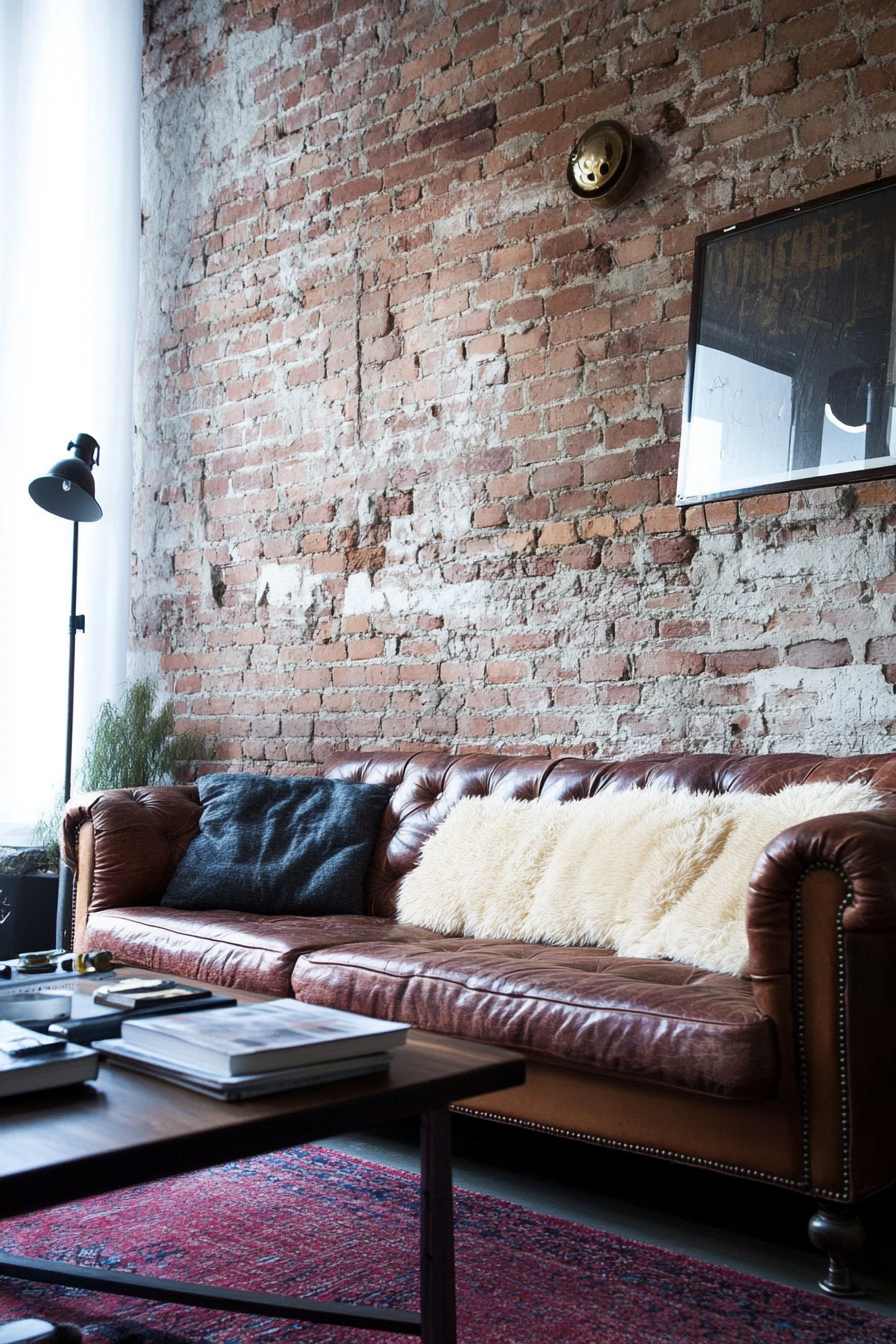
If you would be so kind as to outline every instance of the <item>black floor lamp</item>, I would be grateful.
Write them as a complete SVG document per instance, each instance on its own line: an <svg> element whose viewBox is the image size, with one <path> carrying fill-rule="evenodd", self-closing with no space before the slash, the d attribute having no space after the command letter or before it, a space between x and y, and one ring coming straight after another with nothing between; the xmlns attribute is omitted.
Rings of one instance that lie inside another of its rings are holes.
<svg viewBox="0 0 896 1344"><path fill-rule="evenodd" d="M99 445L90 434L80 433L67 447L74 455L56 463L47 475L36 478L29 486L29 494L38 505L49 512L73 522L71 605L69 621L69 656L67 724L64 787L64 797L67 802L71 792L76 633L85 629L85 617L77 614L78 531L80 522L98 521L102 516L102 509L95 499L95 484L92 472L95 460L99 464ZM57 907L56 946L70 951L72 943L71 914L73 875L60 856L59 897Z"/></svg>

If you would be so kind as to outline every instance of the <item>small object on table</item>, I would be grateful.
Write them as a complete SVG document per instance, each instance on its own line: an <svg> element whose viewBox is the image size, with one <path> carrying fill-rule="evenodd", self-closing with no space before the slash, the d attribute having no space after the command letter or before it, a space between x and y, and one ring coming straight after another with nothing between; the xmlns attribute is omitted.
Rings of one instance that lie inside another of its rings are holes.
<svg viewBox="0 0 896 1344"><path fill-rule="evenodd" d="M59 958L64 956L64 949L52 949L43 951L36 951L20 954L18 960L18 971L23 974L45 974L55 969Z"/></svg>
<svg viewBox="0 0 896 1344"><path fill-rule="evenodd" d="M74 954L73 961L75 970L80 973L100 972L109 970L113 963L112 953L105 949L98 949L87 953L80 952Z"/></svg>
<svg viewBox="0 0 896 1344"><path fill-rule="evenodd" d="M99 1057L94 1050L62 1041L60 1050L53 1038L16 1026L14 1030L34 1040L35 1050L31 1053L8 1054L4 1048L0 1048L0 1097L4 1098L95 1079L98 1073Z"/></svg>
<svg viewBox="0 0 896 1344"><path fill-rule="evenodd" d="M64 1048L65 1042L59 1038L47 1036L14 1024L9 1021L0 1021L0 1052L14 1058L22 1058L57 1051Z"/></svg>
<svg viewBox="0 0 896 1344"><path fill-rule="evenodd" d="M213 997L211 991L187 986L170 985L166 987L145 991L118 992L110 991L100 999L94 996L94 1002L107 1006L127 1010L173 1005L185 1006L199 999L209 999Z"/></svg>
<svg viewBox="0 0 896 1344"><path fill-rule="evenodd" d="M154 994L159 991L175 987L177 982L171 979L159 978L134 978L114 979L103 984L93 992L93 1003L98 1004L105 1004L110 996Z"/></svg>

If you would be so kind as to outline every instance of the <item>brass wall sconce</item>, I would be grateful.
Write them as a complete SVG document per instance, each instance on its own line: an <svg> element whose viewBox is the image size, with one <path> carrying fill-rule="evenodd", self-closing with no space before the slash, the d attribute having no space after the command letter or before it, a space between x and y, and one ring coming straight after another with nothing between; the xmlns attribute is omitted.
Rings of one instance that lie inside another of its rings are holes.
<svg viewBox="0 0 896 1344"><path fill-rule="evenodd" d="M641 148L626 128L616 121L604 121L591 126L577 141L567 164L567 179L570 187L577 196L590 200L599 208L606 209L617 205L630 194L639 176L643 159Z"/></svg>

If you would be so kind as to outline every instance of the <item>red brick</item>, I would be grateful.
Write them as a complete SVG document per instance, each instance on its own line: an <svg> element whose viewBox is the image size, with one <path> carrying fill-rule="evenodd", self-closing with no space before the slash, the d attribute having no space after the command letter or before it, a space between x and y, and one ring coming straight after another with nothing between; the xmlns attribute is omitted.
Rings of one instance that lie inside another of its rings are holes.
<svg viewBox="0 0 896 1344"><path fill-rule="evenodd" d="M806 0L764 0L762 7L761 17L764 24L775 24L794 15L805 13L806 5Z"/></svg>
<svg viewBox="0 0 896 1344"><path fill-rule="evenodd" d="M662 252L664 256L673 256L685 252L693 251L695 237L700 230L695 225L689 224L679 228L675 228L665 231L662 236Z"/></svg>
<svg viewBox="0 0 896 1344"><path fill-rule="evenodd" d="M874 508L884 505L890 505L896 502L896 482L890 479L859 482L855 488L857 499L861 506Z"/></svg>
<svg viewBox="0 0 896 1344"><path fill-rule="evenodd" d="M709 503L705 506L705 513L708 527L712 529L729 528L735 526L738 520L738 505L735 500L729 501L720 501Z"/></svg>
<svg viewBox="0 0 896 1344"><path fill-rule="evenodd" d="M615 250L615 258L618 266L625 267L640 263L653 257L656 253L658 240L656 234L651 233L620 243Z"/></svg>
<svg viewBox="0 0 896 1344"><path fill-rule="evenodd" d="M863 68L858 73L857 79L859 90L863 97L870 98L882 92L888 92L896 88L896 70L892 62L884 66L873 68Z"/></svg>
<svg viewBox="0 0 896 1344"><path fill-rule="evenodd" d="M631 674L628 656L623 654L600 654L583 658L580 663L580 673L582 680L587 682L620 681L628 679Z"/></svg>
<svg viewBox="0 0 896 1344"><path fill-rule="evenodd" d="M851 650L847 639L837 641L815 640L789 646L786 652L786 662L791 665L808 668L828 668L844 666L853 662Z"/></svg>
<svg viewBox="0 0 896 1344"><path fill-rule="evenodd" d="M577 486L581 483L582 475L582 469L580 463L570 462L561 462L538 468L533 472L531 480L532 489L538 491L553 490L563 487Z"/></svg>
<svg viewBox="0 0 896 1344"><path fill-rule="evenodd" d="M760 670L774 667L779 664L780 658L777 649L767 648L743 650L734 649L707 655L706 664L706 673L711 676L744 676Z"/></svg>
<svg viewBox="0 0 896 1344"><path fill-rule="evenodd" d="M738 70L762 60L765 52L765 30L760 30L704 51L700 59L701 76L705 79L710 79L734 69Z"/></svg>
<svg viewBox="0 0 896 1344"><path fill-rule="evenodd" d="M643 8L642 19L646 28L653 34L659 33L668 28L678 28L688 20L699 17L701 10L700 0L665 0L665 3L653 4Z"/></svg>
<svg viewBox="0 0 896 1344"><path fill-rule="evenodd" d="M871 664L896 664L896 636L880 636L867 641L865 652L865 662Z"/></svg>
<svg viewBox="0 0 896 1344"><path fill-rule="evenodd" d="M764 159L779 159L793 151L793 136L791 130L781 130L773 133L751 139L742 144L739 151L739 160L749 163Z"/></svg>
<svg viewBox="0 0 896 1344"><path fill-rule="evenodd" d="M751 74L750 79L750 93L755 96L764 97L777 93L785 92L795 87L797 79L796 67L793 60L784 60L773 64L765 65Z"/></svg>
<svg viewBox="0 0 896 1344"><path fill-rule="evenodd" d="M349 659L369 659L382 657L384 652L384 643L382 638L376 637L367 639L357 639L349 641L347 645Z"/></svg>
<svg viewBox="0 0 896 1344"><path fill-rule="evenodd" d="M786 514L789 510L790 504L790 495L785 493L772 493L743 499L740 503L741 514L745 519L749 519Z"/></svg>
<svg viewBox="0 0 896 1344"><path fill-rule="evenodd" d="M488 681L498 684L503 684L522 681L528 677L527 668L524 663L507 660L492 660L486 666L486 677Z"/></svg>
<svg viewBox="0 0 896 1344"><path fill-rule="evenodd" d="M605 568L622 570L630 567L634 557L634 548L630 543L612 542L604 548L601 559Z"/></svg>
<svg viewBox="0 0 896 1344"><path fill-rule="evenodd" d="M651 678L669 675L694 676L701 674L704 670L705 660L702 655L679 650L667 650L659 649L637 656L635 663L635 675L639 678Z"/></svg>
<svg viewBox="0 0 896 1344"><path fill-rule="evenodd" d="M612 486L608 495L608 501L613 508L625 509L643 505L655 504L658 499L658 482L653 478L622 481Z"/></svg>
<svg viewBox="0 0 896 1344"><path fill-rule="evenodd" d="M676 533L680 531L682 523L682 512L680 508L669 506L646 510L644 514L644 524L646 533Z"/></svg>
<svg viewBox="0 0 896 1344"><path fill-rule="evenodd" d="M559 522L546 525L539 530L538 545L542 547L551 547L568 546L577 540L575 525L568 522Z"/></svg>
<svg viewBox="0 0 896 1344"><path fill-rule="evenodd" d="M724 143L763 130L766 124L767 114L764 105L747 106L741 110L710 124L707 128L707 135L710 142L714 144Z"/></svg>
<svg viewBox="0 0 896 1344"><path fill-rule="evenodd" d="M801 78L808 80L835 70L848 69L860 63L863 58L855 38L849 37L835 42L828 43L820 47L814 47L800 55L799 64Z"/></svg>
<svg viewBox="0 0 896 1344"><path fill-rule="evenodd" d="M659 565L688 563L692 559L698 548L698 540L692 536L686 536L657 538L649 543L648 552L652 562Z"/></svg>
<svg viewBox="0 0 896 1344"><path fill-rule="evenodd" d="M783 117L790 119L803 117L824 108L842 104L846 90L844 78L841 76L834 79L802 88L796 93L778 99L776 105L777 109Z"/></svg>
<svg viewBox="0 0 896 1344"><path fill-rule="evenodd" d="M347 654L345 642L335 641L333 643L314 646L313 655L317 661L325 663L345 661Z"/></svg>
<svg viewBox="0 0 896 1344"><path fill-rule="evenodd" d="M646 70L673 64L678 56L678 43L675 37L664 37L651 42L624 49L622 55L622 68L627 73L636 74Z"/></svg>
<svg viewBox="0 0 896 1344"><path fill-rule="evenodd" d="M474 526L484 528L492 528L507 525L507 516L505 506L498 504L494 504L477 509L474 513Z"/></svg>

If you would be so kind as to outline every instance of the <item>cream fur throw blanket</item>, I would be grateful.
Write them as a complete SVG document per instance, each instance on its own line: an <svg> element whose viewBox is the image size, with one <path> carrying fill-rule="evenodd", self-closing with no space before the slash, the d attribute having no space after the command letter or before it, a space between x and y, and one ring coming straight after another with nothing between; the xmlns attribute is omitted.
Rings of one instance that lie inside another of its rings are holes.
<svg viewBox="0 0 896 1344"><path fill-rule="evenodd" d="M729 974L744 974L748 959L745 914L750 874L763 848L784 829L816 817L879 808L885 801L872 787L859 783L821 783L790 786L773 795L692 793L649 788L602 793L590 799L568 802L512 801L491 797L461 799L423 847L418 865L402 882L397 918L450 935L606 947L628 956L670 959Z"/></svg>

